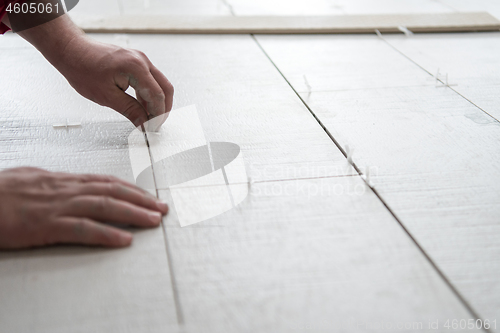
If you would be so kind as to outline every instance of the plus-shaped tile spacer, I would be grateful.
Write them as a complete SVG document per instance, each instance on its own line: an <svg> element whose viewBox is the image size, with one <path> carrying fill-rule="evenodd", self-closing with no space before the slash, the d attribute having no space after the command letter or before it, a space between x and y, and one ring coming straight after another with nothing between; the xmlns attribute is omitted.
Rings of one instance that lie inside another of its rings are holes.
<svg viewBox="0 0 500 333"><path fill-rule="evenodd" d="M70 123L69 124L68 119L66 119L65 123L61 124L52 124L53 128L65 128L67 131L70 128L81 127L81 123L80 122Z"/></svg>

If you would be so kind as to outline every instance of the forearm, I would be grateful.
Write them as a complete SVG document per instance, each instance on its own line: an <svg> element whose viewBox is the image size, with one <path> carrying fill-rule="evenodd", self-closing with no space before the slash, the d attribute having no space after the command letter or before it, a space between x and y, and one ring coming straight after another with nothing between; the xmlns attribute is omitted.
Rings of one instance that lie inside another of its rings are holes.
<svg viewBox="0 0 500 333"><path fill-rule="evenodd" d="M84 39L85 35L82 30L77 27L71 20L68 15L63 15L50 21L38 26L17 33L23 38L39 50L50 63L57 68L64 56L64 52L68 45L76 39Z"/></svg>
<svg viewBox="0 0 500 333"><path fill-rule="evenodd" d="M0 21L0 22L4 24L10 28L11 28L11 25L7 15L5 15Z"/></svg>
<svg viewBox="0 0 500 333"><path fill-rule="evenodd" d="M166 77L160 72L142 52L136 51L98 42L87 37L71 20L68 15L62 15L28 29L22 29L24 23L29 24L34 23L22 17L17 17L14 25L14 32L17 24L22 28L17 30L18 34L38 49L49 62L56 68L81 95L101 105L113 108L131 120L135 126L141 125L152 118L157 118L151 128L156 129L163 123L172 107L173 97L173 87ZM136 91L137 100L130 96L125 92L131 85ZM9 18L13 24L13 17Z"/></svg>

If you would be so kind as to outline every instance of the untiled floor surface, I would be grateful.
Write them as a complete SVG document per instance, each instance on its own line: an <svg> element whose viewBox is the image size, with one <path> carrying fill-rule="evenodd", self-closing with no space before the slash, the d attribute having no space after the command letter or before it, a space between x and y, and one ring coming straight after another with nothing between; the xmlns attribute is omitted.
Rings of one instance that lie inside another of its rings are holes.
<svg viewBox="0 0 500 333"><path fill-rule="evenodd" d="M248 197L237 208L203 222L181 229L174 208L157 230L136 230L134 244L129 249L113 250L66 247L0 253L0 332L250 332L477 331L477 319L500 325L499 239L500 229L500 33L490 33L403 35L321 35L299 36L93 35L96 39L142 50L169 77L176 89L174 109L195 104L207 141L229 141L241 146L247 174L252 180ZM28 165L59 171L111 174L134 182L128 137L134 128L126 119L110 110L95 105L79 96L35 50L15 35L0 37L0 123L0 168ZM231 0L224 2L105 2L99 15L117 15L152 10L156 13L219 15L415 12L430 12L468 10L499 10L494 1L475 2L474 9L467 1L381 1L375 6L369 1L323 1L286 5ZM88 2L75 9L74 18L96 14ZM156 152L143 145L133 149L135 156L155 157ZM81 128L53 129L53 123L81 121ZM168 188L156 188L160 197L171 200ZM357 172L364 174L370 169L371 189ZM460 323L470 323L473 318L474 328L460 329ZM346 162L348 153L358 170ZM185 138L179 134L179 146Z"/></svg>

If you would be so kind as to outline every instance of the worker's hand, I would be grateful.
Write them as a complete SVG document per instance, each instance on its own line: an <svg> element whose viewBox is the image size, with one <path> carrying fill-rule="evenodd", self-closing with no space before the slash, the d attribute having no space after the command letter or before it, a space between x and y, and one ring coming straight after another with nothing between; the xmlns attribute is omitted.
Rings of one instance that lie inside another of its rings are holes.
<svg viewBox="0 0 500 333"><path fill-rule="evenodd" d="M151 195L131 184L110 176L55 173L35 168L16 168L0 172L0 248L9 249L48 245L58 243L73 243L114 247L128 246L132 240L131 233L102 223L104 222L143 227L154 227L159 225L163 214L167 213L168 207Z"/></svg>
<svg viewBox="0 0 500 333"><path fill-rule="evenodd" d="M111 107L131 120L134 125L139 126L151 119L156 120L148 122L149 130L155 131L166 119L172 107L173 97L173 86L169 81L151 62L142 52L119 47L94 41L86 36L71 20L68 15L63 15L44 24L19 32L19 35L35 46L66 78L73 87L83 96L101 105ZM135 89L137 100L124 92L130 85Z"/></svg>
<svg viewBox="0 0 500 333"><path fill-rule="evenodd" d="M164 122L172 106L174 89L172 85L168 80L151 62L144 53L94 41L84 36L79 35L71 40L66 46L60 62L54 65L63 74L71 85L83 96L101 105L110 107L127 117L135 126L139 126L150 119L157 117L154 128L148 128L154 131ZM137 100L125 93L129 85L135 89Z"/></svg>

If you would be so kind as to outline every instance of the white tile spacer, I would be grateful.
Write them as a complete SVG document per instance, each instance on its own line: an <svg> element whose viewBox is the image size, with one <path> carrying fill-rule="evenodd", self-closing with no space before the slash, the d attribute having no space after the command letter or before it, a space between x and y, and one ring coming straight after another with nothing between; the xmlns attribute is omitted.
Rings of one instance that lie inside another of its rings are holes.
<svg viewBox="0 0 500 333"><path fill-rule="evenodd" d="M254 183L251 177L248 177L248 184L247 182L248 186L248 190L249 194L251 192L252 184Z"/></svg>
<svg viewBox="0 0 500 333"><path fill-rule="evenodd" d="M445 80L446 84L444 84L448 87L453 86L457 86L457 84L450 84L448 81L448 73L446 73L446 82Z"/></svg>
<svg viewBox="0 0 500 333"><path fill-rule="evenodd" d="M370 188L373 188L373 183L371 182L369 168L367 165L365 168L365 173L361 175L361 177L366 183Z"/></svg>
<svg viewBox="0 0 500 333"><path fill-rule="evenodd" d="M444 84L440 84L438 83L439 79L440 72L438 67L438 71L435 77L436 85L436 87L446 87L457 86L457 84L450 84L448 80L448 73L445 74L445 82Z"/></svg>
<svg viewBox="0 0 500 333"><path fill-rule="evenodd" d="M404 33L406 37L409 37L413 35L414 33L410 31L407 27L403 26L398 26L398 30L399 30Z"/></svg>
<svg viewBox="0 0 500 333"><path fill-rule="evenodd" d="M351 165L353 165L353 161L352 156L353 158L354 149L351 149L349 145L346 145L345 148L346 153L347 157L347 162Z"/></svg>
<svg viewBox="0 0 500 333"><path fill-rule="evenodd" d="M312 90L312 88L308 81L305 74L304 76L303 74L304 81L308 91L309 95L311 94Z"/></svg>
<svg viewBox="0 0 500 333"><path fill-rule="evenodd" d="M222 4L226 7L233 16L235 16L234 10L231 4L226 0L221 0Z"/></svg>
<svg viewBox="0 0 500 333"><path fill-rule="evenodd" d="M68 122L68 120L67 118L65 123L61 123L53 124L53 128L57 129L60 128L64 128L67 130L70 128L82 127L80 122L76 122L72 123Z"/></svg>
<svg viewBox="0 0 500 333"><path fill-rule="evenodd" d="M440 68L439 69L438 67L437 72L435 76L435 83L436 87L439 86L439 82Z"/></svg>
<svg viewBox="0 0 500 333"><path fill-rule="evenodd" d="M115 34L113 37L113 44L124 48L128 48L130 44L128 35L124 34Z"/></svg>

